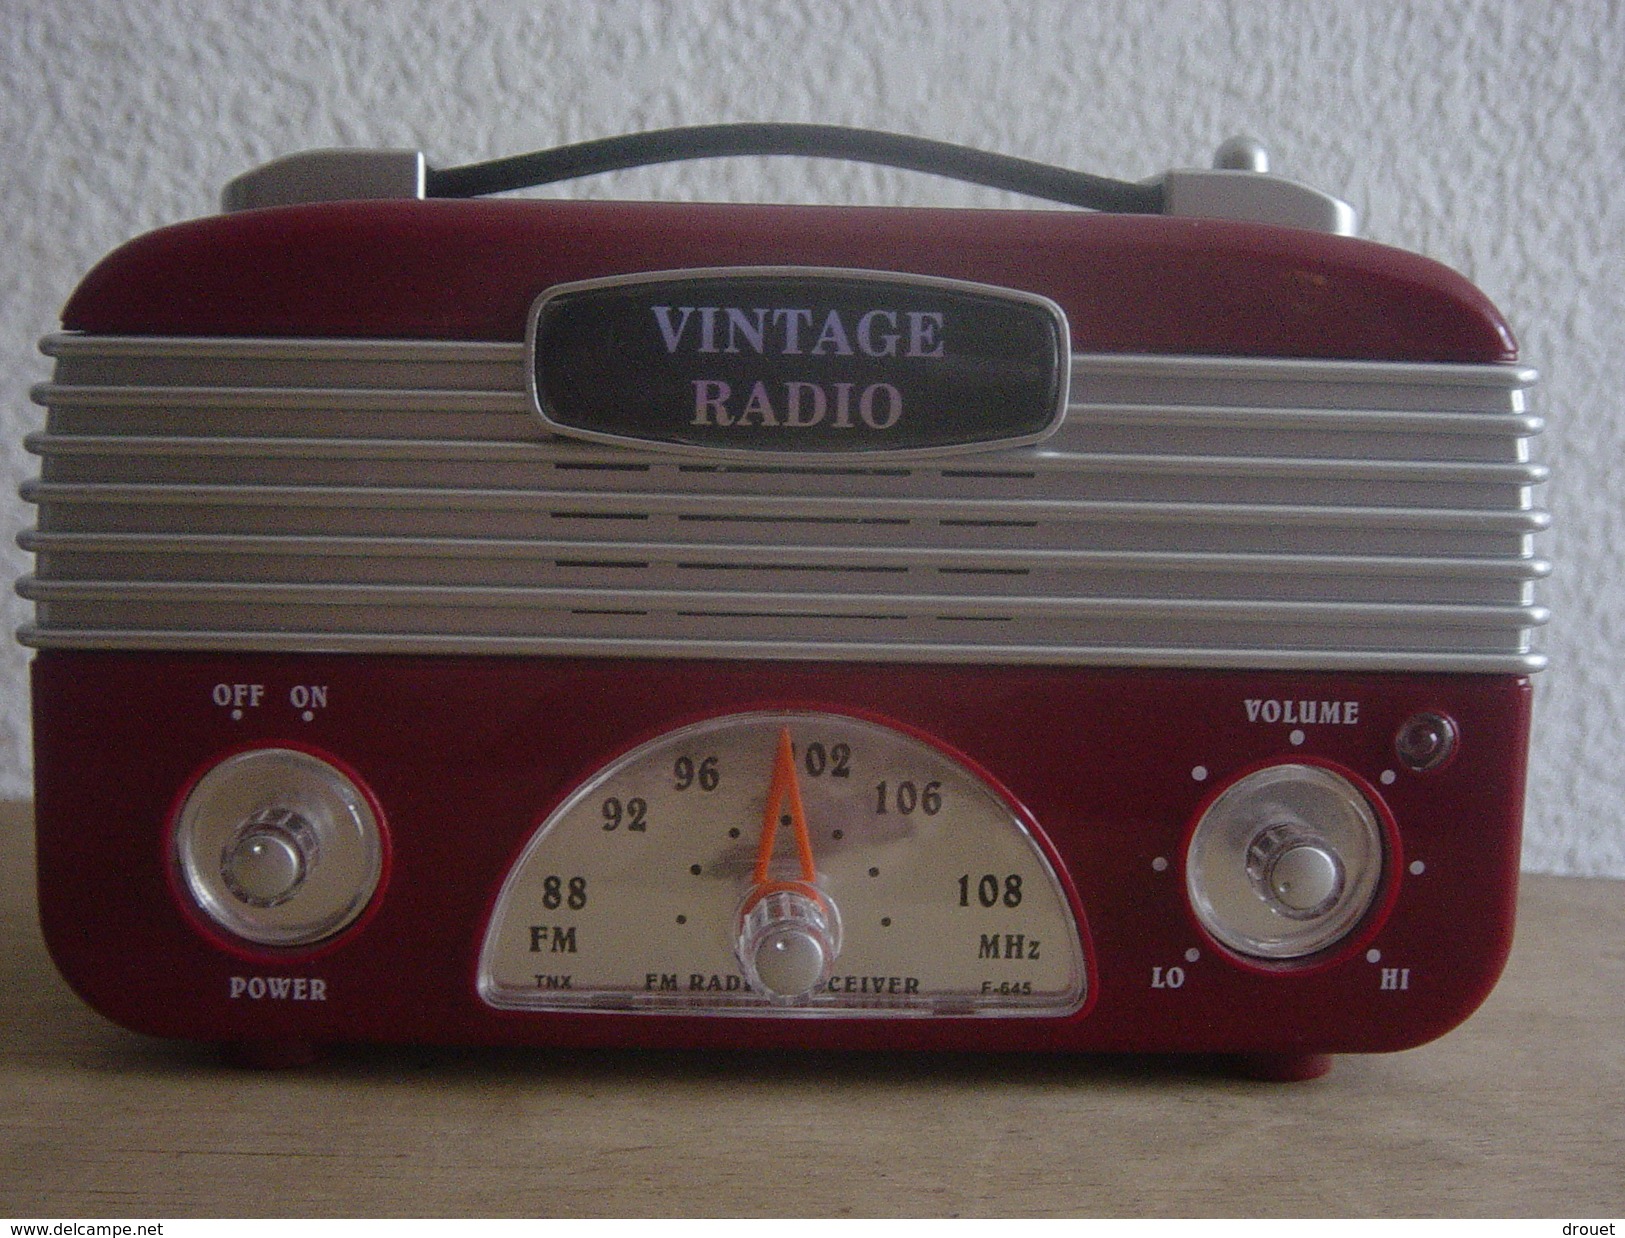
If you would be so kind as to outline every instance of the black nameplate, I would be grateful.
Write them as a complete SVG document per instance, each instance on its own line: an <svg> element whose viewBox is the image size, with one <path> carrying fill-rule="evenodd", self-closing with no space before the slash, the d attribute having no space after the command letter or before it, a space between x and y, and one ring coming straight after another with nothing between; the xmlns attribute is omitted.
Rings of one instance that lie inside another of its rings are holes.
<svg viewBox="0 0 1625 1238"><path fill-rule="evenodd" d="M558 286L542 296L533 308L529 342L536 407L556 431L599 440L745 454L844 454L933 451L1031 443L1053 431L1064 412L1070 361L1069 332L1061 309L1043 297L968 283L883 273L793 268L742 268L630 276Z"/></svg>

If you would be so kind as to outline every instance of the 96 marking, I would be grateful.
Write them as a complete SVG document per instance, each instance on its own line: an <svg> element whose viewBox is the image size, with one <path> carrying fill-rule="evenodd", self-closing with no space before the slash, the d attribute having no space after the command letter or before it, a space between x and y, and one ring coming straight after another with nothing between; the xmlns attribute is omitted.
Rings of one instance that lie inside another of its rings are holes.
<svg viewBox="0 0 1625 1238"><path fill-rule="evenodd" d="M720 784L719 758L715 755L706 756L697 762L693 757L685 755L676 758L673 771L675 790L684 791L696 786L703 792L713 792Z"/></svg>

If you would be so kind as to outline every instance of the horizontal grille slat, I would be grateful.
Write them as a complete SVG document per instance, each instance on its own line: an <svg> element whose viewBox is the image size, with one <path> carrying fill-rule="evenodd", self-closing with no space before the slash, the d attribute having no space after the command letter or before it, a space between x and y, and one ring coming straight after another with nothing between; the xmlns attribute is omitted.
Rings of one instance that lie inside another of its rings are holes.
<svg viewBox="0 0 1625 1238"><path fill-rule="evenodd" d="M1336 623L1401 628L1425 619L1460 628L1513 629L1543 621L1539 608L1372 605L1368 603L1290 603L1271 600L1219 601L1203 599L1159 599L1037 596L939 597L859 593L716 593L705 591L663 591L632 588L618 592L618 599L633 610L706 614L813 614L821 616L921 615L931 618L1061 618L1088 615L1155 620L1170 617L1292 624ZM591 590L422 586L121 581L71 582L26 578L19 590L30 599L48 602L255 604L293 607L323 605L366 607L505 607L544 610L590 608L602 602L602 592Z"/></svg>
<svg viewBox="0 0 1625 1238"><path fill-rule="evenodd" d="M610 606L600 592L559 590L402 589L317 586L137 586L124 581L80 589L66 582L22 582L21 591L40 605L42 623L60 632L109 622L112 627L183 632L232 630L268 621L273 630L376 636L423 631L425 612L440 612L431 632L487 637L542 639L553 634L578 638L672 639L687 633L704 640L847 640L853 644L927 643L971 623L984 625L981 638L992 660L1006 643L1205 648L1220 654L1265 642L1400 655L1471 648L1474 653L1519 657L1528 653L1527 630L1545 617L1537 608L1437 608L1427 617L1403 607L1088 599L878 597L860 594L694 594L628 590Z"/></svg>
<svg viewBox="0 0 1625 1238"><path fill-rule="evenodd" d="M1320 503L1504 508L1518 505L1528 487L1545 481L1545 469L1535 464L1432 462L1046 453L1033 455L1030 467L1020 472L922 467L888 470L700 470L659 460L558 459L551 446L489 442L389 441L297 438L263 439L33 435L25 445L48 461L42 477L55 482L210 485L345 485L409 488L431 473L442 487L547 489L572 482L590 483L595 490L673 490L717 495L775 493L866 495L885 498L936 495L950 487L965 496L1161 501L1290 502L1310 494ZM584 481L568 474L596 473Z"/></svg>
<svg viewBox="0 0 1625 1238"><path fill-rule="evenodd" d="M57 336L43 343L58 370L34 395L50 409L46 431L27 441L43 465L24 495L40 506L38 528L20 539L37 557L31 643L105 647L462 649L467 651L1081 661L1105 664L1533 669L1530 631L1545 619L1532 591L1549 566L1533 555L1533 538L1548 522L1530 496L1547 472L1528 457L1527 439L1542 428L1524 394L1535 375L1520 367L1119 356L1074 357L1072 398L1063 427L1038 447L920 459L880 456L755 464L615 449L550 436L530 410L523 345L434 341L180 340Z"/></svg>
<svg viewBox="0 0 1625 1238"><path fill-rule="evenodd" d="M1148 524L1295 524L1525 532L1544 530L1550 518L1536 509L1476 510L1315 505L1015 499L879 498L797 494L716 496L711 494L409 487L108 484L33 482L21 487L24 499L43 505L139 505L284 508L291 506L337 510L347 508L556 511L582 515L670 515L699 519L768 520L799 516L828 519L881 520L893 523L939 520L1009 522L1129 521Z"/></svg>
<svg viewBox="0 0 1625 1238"><path fill-rule="evenodd" d="M1542 464L1457 461L1394 461L1334 458L1066 452L1035 449L986 455L988 459L1010 458L1021 466L969 468L922 464L909 468L815 468L674 464L657 456L641 458L627 452L569 444L558 439L529 445L504 441L306 437L262 438L35 434L24 439L27 450L44 457L93 459L101 471L130 459L221 460L239 468L255 460L398 460L444 463L526 463L558 471L646 474L657 471L673 480L692 478L708 486L735 479L758 484L766 478L804 485L834 480L845 486L873 478L877 485L918 476L955 480L1027 484L1049 475L1211 476L1229 478L1261 476L1322 481L1332 479L1539 484L1548 472Z"/></svg>
<svg viewBox="0 0 1625 1238"><path fill-rule="evenodd" d="M242 388L162 386L77 386L54 383L37 386L31 393L36 402L55 408L136 409L154 408L184 410L239 409L276 409L325 411L356 410L385 412L450 411L465 413L525 413L529 406L524 392L468 390L268 387Z"/></svg>
<svg viewBox="0 0 1625 1238"><path fill-rule="evenodd" d="M866 588L978 594L1006 588L1016 579L1036 592L1118 596L1235 598L1266 595L1284 599L1511 604L1528 605L1531 583L1547 575L1551 565L1539 559L1450 559L1410 557L1207 554L871 547L615 542L594 543L587 558L578 542L470 538L235 537L212 534L108 534L26 533L22 546L51 564L56 579L221 580L503 585L507 584L680 587L704 582L715 588L800 587L810 575L862 578Z"/></svg>

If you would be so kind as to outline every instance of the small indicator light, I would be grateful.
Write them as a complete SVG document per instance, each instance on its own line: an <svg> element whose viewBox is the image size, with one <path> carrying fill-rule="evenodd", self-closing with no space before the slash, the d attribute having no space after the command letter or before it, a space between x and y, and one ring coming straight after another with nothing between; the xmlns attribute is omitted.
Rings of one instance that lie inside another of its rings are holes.
<svg viewBox="0 0 1625 1238"><path fill-rule="evenodd" d="M1413 771L1420 772L1436 768L1444 763L1453 752L1457 741L1457 731L1452 721L1441 714L1426 712L1413 716L1402 725L1395 737L1395 751L1402 762Z"/></svg>

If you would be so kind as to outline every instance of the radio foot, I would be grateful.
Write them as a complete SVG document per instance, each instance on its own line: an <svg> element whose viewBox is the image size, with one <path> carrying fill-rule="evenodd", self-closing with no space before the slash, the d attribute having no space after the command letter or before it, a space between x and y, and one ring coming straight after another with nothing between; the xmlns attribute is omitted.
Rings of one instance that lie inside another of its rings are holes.
<svg viewBox="0 0 1625 1238"><path fill-rule="evenodd" d="M322 1047L313 1042L299 1039L232 1042L222 1046L227 1061L234 1066L262 1070L306 1067L317 1061L322 1055Z"/></svg>
<svg viewBox="0 0 1625 1238"><path fill-rule="evenodd" d="M1264 1082L1302 1082L1322 1077L1331 1070L1333 1061L1332 1054L1306 1053L1258 1053L1238 1055L1233 1059L1233 1067L1242 1077Z"/></svg>

